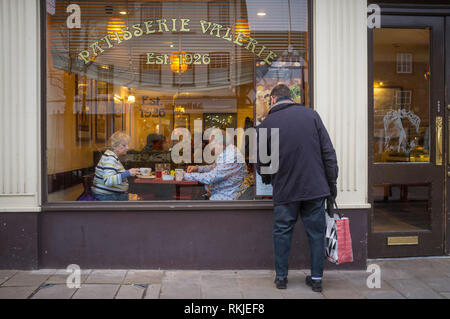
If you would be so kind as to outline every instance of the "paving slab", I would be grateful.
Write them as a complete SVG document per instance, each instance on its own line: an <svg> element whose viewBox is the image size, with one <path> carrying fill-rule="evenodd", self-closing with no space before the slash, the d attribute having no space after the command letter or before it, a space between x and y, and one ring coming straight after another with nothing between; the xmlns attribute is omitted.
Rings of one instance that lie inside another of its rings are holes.
<svg viewBox="0 0 450 319"><path fill-rule="evenodd" d="M266 289L276 289L275 286L274 281L274 277L270 276L250 276L248 277L242 277L238 278L238 281L239 285L243 290L247 288Z"/></svg>
<svg viewBox="0 0 450 319"><path fill-rule="evenodd" d="M160 294L160 299L200 299L202 298L200 285L196 283L192 283L169 281L163 281L162 284Z"/></svg>
<svg viewBox="0 0 450 319"><path fill-rule="evenodd" d="M240 290L237 286L232 288L227 288L223 287L219 288L203 287L202 285L201 291L203 300L204 299L240 299L244 298Z"/></svg>
<svg viewBox="0 0 450 319"><path fill-rule="evenodd" d="M344 279L336 279L332 280L328 279L323 279L322 281L322 285L324 290L357 290L348 280Z"/></svg>
<svg viewBox="0 0 450 319"><path fill-rule="evenodd" d="M327 289L323 288L322 294L328 299L366 299L366 296L361 292L356 290L346 289Z"/></svg>
<svg viewBox="0 0 450 319"><path fill-rule="evenodd" d="M36 273L37 272L32 273L31 271L19 271L11 277L2 284L2 287L23 287L28 286L37 288L47 280L50 276L50 274Z"/></svg>
<svg viewBox="0 0 450 319"><path fill-rule="evenodd" d="M390 285L407 298L410 299L442 299L442 296L441 296L430 288L424 283L418 280L410 279L399 279L390 281Z"/></svg>
<svg viewBox="0 0 450 319"><path fill-rule="evenodd" d="M253 277L259 277L264 276L271 277L275 278L275 271L273 270L239 270L238 269L237 274L239 278L246 277L244 278Z"/></svg>
<svg viewBox="0 0 450 319"><path fill-rule="evenodd" d="M368 299L389 299L387 300L394 299L407 299L397 291L393 291L377 290L373 289L372 291L368 291L364 292L365 297Z"/></svg>
<svg viewBox="0 0 450 319"><path fill-rule="evenodd" d="M430 259L425 259L401 260L394 260L387 263L390 268L395 267L404 271L416 278L426 278L441 277L450 276L450 262L448 258L442 258ZM396 278L399 279L407 279L405 278Z"/></svg>
<svg viewBox="0 0 450 319"><path fill-rule="evenodd" d="M325 299L324 295L321 293L313 292L309 287L310 291L308 292L297 292L294 290L289 289L289 286L288 289L279 291L281 294L283 299Z"/></svg>
<svg viewBox="0 0 450 319"><path fill-rule="evenodd" d="M17 270L0 270L0 285L4 283L7 280L17 273Z"/></svg>
<svg viewBox="0 0 450 319"><path fill-rule="evenodd" d="M113 299L119 289L120 285L114 284L83 284L75 293L71 299Z"/></svg>
<svg viewBox="0 0 450 319"><path fill-rule="evenodd" d="M331 299L364 299L365 297L363 293L352 285L348 279L347 281L342 274L335 274L335 277L330 280L328 276L323 278L322 286L323 288L322 293L326 298Z"/></svg>
<svg viewBox="0 0 450 319"><path fill-rule="evenodd" d="M215 278L207 280L202 280L200 283L202 291L206 290L211 291L217 290L220 291L227 291L240 290L240 287L237 279L235 278Z"/></svg>
<svg viewBox="0 0 450 319"><path fill-rule="evenodd" d="M123 284L160 284L164 275L164 271L160 270L129 270L126 275L125 279L123 280Z"/></svg>
<svg viewBox="0 0 450 319"><path fill-rule="evenodd" d="M341 273L343 277L343 279L347 280L355 289L365 291L369 291L374 289L375 288L371 288L367 285L367 281L371 273L364 271L342 271ZM380 288L376 288L378 289L385 290L393 290L393 288L388 284L389 283L381 278L383 278L381 275L380 282ZM328 281L328 278L323 279Z"/></svg>
<svg viewBox="0 0 450 319"><path fill-rule="evenodd" d="M282 299L283 297L282 293L281 293L280 289L275 288L269 289L260 289L251 288L247 289L242 289L243 298L246 299Z"/></svg>
<svg viewBox="0 0 450 319"><path fill-rule="evenodd" d="M324 271L323 276L323 280L343 280L345 279L342 273L342 271ZM311 272L307 271L307 275L310 275L310 273Z"/></svg>
<svg viewBox="0 0 450 319"><path fill-rule="evenodd" d="M143 296L145 291L146 287L135 285L121 285L121 286L117 294L115 299L142 299Z"/></svg>
<svg viewBox="0 0 450 319"><path fill-rule="evenodd" d="M39 287L0 287L0 299L26 299Z"/></svg>
<svg viewBox="0 0 450 319"><path fill-rule="evenodd" d="M445 276L450 277L450 258L443 258L439 259L433 260L432 265L433 269L431 270L436 274L440 274L443 276Z"/></svg>
<svg viewBox="0 0 450 319"><path fill-rule="evenodd" d="M77 289L75 288L69 288L64 284L48 284L40 287L38 291L33 295L31 299L69 299L73 296Z"/></svg>
<svg viewBox="0 0 450 319"><path fill-rule="evenodd" d="M149 284L147 288L144 295L144 299L159 299L160 295L161 288L161 284Z"/></svg>
<svg viewBox="0 0 450 319"><path fill-rule="evenodd" d="M294 283L290 281L289 281L287 285L287 289L280 290L281 293L291 294L316 294L316 292L313 292L311 288L312 287L307 286L304 282L300 283ZM275 283L274 286L275 288Z"/></svg>
<svg viewBox="0 0 450 319"><path fill-rule="evenodd" d="M30 274L35 275L51 275L53 274L58 270L54 269L40 269L38 270L33 270L29 271Z"/></svg>
<svg viewBox="0 0 450 319"><path fill-rule="evenodd" d="M55 275L51 275L45 282L45 283L50 284L66 284L70 274L64 274L66 275L58 274L53 274ZM84 283L88 277L90 275L86 274L80 276L80 283Z"/></svg>
<svg viewBox="0 0 450 319"><path fill-rule="evenodd" d="M431 260L426 259L422 260L411 260L393 261L390 265L394 267L396 266L416 278L436 277L436 271L433 266L435 263Z"/></svg>
<svg viewBox="0 0 450 319"><path fill-rule="evenodd" d="M376 264L380 267L382 280L388 281L398 279L412 279L414 278L414 274L409 271L410 270L405 269L404 265L400 264L395 264L384 261L377 261L369 264Z"/></svg>
<svg viewBox="0 0 450 319"><path fill-rule="evenodd" d="M209 284L213 285L220 284L218 285L227 284L231 284L229 283L237 284L238 280L238 279L237 275L231 275L227 274L223 275L219 274L206 274L201 276L201 280L202 284Z"/></svg>
<svg viewBox="0 0 450 319"><path fill-rule="evenodd" d="M438 292L449 292L450 294L450 278L448 277L442 277L440 278L422 278L422 281L434 290Z"/></svg>
<svg viewBox="0 0 450 319"><path fill-rule="evenodd" d="M92 270L85 282L87 284L121 284L124 280L126 276L127 272L127 270Z"/></svg>
<svg viewBox="0 0 450 319"><path fill-rule="evenodd" d="M147 288L144 295L144 299L159 299L160 295L161 288L161 284L149 284Z"/></svg>
<svg viewBox="0 0 450 319"><path fill-rule="evenodd" d="M165 281L190 282L197 282L201 279L202 273L202 271L192 270L178 271L170 270L164 272L164 276L163 276Z"/></svg>
<svg viewBox="0 0 450 319"><path fill-rule="evenodd" d="M57 269L54 273L53 275L68 275L72 272L67 272L67 270L65 269ZM80 269L81 276L82 275L89 275L92 271L92 269Z"/></svg>

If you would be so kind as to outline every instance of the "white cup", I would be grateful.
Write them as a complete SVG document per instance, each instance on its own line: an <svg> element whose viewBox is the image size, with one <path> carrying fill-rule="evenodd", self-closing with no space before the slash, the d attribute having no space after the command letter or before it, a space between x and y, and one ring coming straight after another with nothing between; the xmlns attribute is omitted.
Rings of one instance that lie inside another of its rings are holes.
<svg viewBox="0 0 450 319"><path fill-rule="evenodd" d="M151 173L152 169L153 168L140 168L140 173L145 176L149 175Z"/></svg>
<svg viewBox="0 0 450 319"><path fill-rule="evenodd" d="M178 181L182 181L184 177L184 170L182 169L176 169L175 172L175 180Z"/></svg>

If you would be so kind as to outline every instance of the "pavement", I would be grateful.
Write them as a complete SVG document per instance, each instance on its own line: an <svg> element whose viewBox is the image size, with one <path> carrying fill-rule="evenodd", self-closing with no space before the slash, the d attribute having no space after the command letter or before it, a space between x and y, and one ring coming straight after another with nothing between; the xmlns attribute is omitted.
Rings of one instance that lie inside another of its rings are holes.
<svg viewBox="0 0 450 319"><path fill-rule="evenodd" d="M290 270L288 287L284 290L276 289L274 282L274 270L269 270L107 270L93 269L80 271L80 286L72 288L67 287L67 279L72 284L74 276L63 269L45 269L29 271L9 270L0 270L0 299L450 299L450 258L390 259L368 260L368 271L325 271L324 276L322 293L313 292L305 283L305 277L309 274L309 270Z"/></svg>

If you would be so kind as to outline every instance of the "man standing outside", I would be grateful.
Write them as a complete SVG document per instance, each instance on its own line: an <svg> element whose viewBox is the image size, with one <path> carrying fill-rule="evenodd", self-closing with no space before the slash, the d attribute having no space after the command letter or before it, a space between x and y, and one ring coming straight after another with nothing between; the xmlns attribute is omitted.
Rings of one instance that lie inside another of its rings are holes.
<svg viewBox="0 0 450 319"><path fill-rule="evenodd" d="M338 175L338 168L336 154L326 129L318 113L311 109L292 101L289 88L285 85L279 84L271 90L270 98L271 106L268 117L257 127L259 140L262 128L267 129L267 143L269 151L271 143L270 134L272 128L279 129L279 157L278 170L269 175L262 175L264 183L269 178L273 188L274 214L273 237L275 261L275 284L278 289L287 289L288 265L292 234L299 214L307 234L310 250L311 276L306 276L306 283L314 291L318 292L322 291L322 282L324 257L324 246L326 226L325 215L325 200L331 196L334 201L337 194L336 182ZM261 168L270 164L261 162L258 156L257 170L261 175Z"/></svg>

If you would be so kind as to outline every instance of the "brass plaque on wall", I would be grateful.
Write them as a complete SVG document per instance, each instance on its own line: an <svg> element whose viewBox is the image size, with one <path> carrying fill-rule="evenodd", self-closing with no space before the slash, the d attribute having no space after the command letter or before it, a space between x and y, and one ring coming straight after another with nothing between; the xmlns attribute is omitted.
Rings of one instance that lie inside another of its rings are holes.
<svg viewBox="0 0 450 319"><path fill-rule="evenodd" d="M418 245L418 236L405 236L401 237L388 237L388 246L399 245Z"/></svg>

